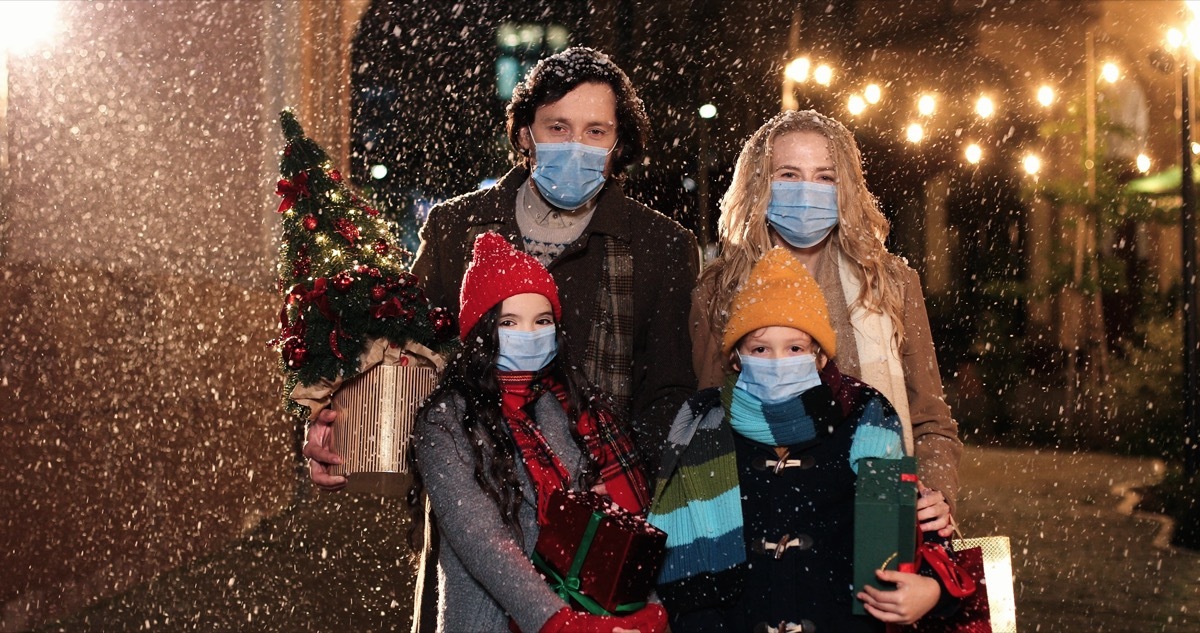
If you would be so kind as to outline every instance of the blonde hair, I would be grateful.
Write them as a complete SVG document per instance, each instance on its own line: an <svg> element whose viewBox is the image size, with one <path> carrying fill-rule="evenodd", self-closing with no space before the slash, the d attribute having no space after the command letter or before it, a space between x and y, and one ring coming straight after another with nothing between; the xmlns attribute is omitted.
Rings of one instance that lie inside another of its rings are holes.
<svg viewBox="0 0 1200 633"><path fill-rule="evenodd" d="M892 320L897 346L903 341L902 264L886 250L884 243L890 231L890 224L881 212L873 195L868 191L862 169L861 155L851 132L837 121L812 110L783 112L769 120L750 137L739 155L730 187L722 199L718 230L723 252L702 272L700 286L713 288L712 300L708 306L709 320L718 336L723 331L734 294L748 278L752 265L773 248L766 213L771 194L773 148L777 139L788 134L807 131L817 132L826 138L836 171L838 195L838 223L832 234L841 250L854 265L850 272L858 277L862 290L849 306L885 313Z"/></svg>

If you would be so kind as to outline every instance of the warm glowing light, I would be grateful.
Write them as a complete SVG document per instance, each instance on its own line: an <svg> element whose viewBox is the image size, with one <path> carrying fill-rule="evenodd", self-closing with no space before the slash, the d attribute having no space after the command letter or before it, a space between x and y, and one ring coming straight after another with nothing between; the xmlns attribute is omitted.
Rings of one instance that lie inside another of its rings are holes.
<svg viewBox="0 0 1200 633"><path fill-rule="evenodd" d="M986 96L982 96L977 100L975 109L977 114L982 118L986 119L991 117L995 112L995 105L991 98Z"/></svg>
<svg viewBox="0 0 1200 633"><path fill-rule="evenodd" d="M384 164L375 164L370 169L370 177L376 180L381 180L387 176L389 170Z"/></svg>
<svg viewBox="0 0 1200 633"><path fill-rule="evenodd" d="M39 42L51 36L58 26L59 2L42 0L8 0L0 3L0 48L17 54L27 52Z"/></svg>
<svg viewBox="0 0 1200 633"><path fill-rule="evenodd" d="M1200 154L1200 142L1192 142L1191 147L1192 154Z"/></svg>
<svg viewBox="0 0 1200 633"><path fill-rule="evenodd" d="M923 126L919 123L910 123L906 129L906 137L909 142L914 143L919 143L924 139L925 133Z"/></svg>
<svg viewBox="0 0 1200 633"><path fill-rule="evenodd" d="M980 162L983 154L982 149L978 144L972 143L965 148L965 157L968 162L972 164L976 164Z"/></svg>
<svg viewBox="0 0 1200 633"><path fill-rule="evenodd" d="M1186 27L1186 29L1181 38L1181 44L1192 48L1194 55L1200 55L1200 48L1196 45L1200 44L1200 21L1195 20L1195 14L1192 21ZM1188 6L1193 9L1193 13L1195 13L1195 4L1189 2Z"/></svg>
<svg viewBox="0 0 1200 633"><path fill-rule="evenodd" d="M850 114L856 116L862 113L865 109L866 103L862 97L858 95L851 95L848 99L847 108Z"/></svg>
<svg viewBox="0 0 1200 633"><path fill-rule="evenodd" d="M1101 73L1101 78L1108 83L1115 83L1120 77L1120 69L1114 62L1107 62L1102 66Z"/></svg>
<svg viewBox="0 0 1200 633"><path fill-rule="evenodd" d="M923 94L918 101L918 113L922 116L930 116L936 111L936 100L934 96L930 94Z"/></svg>
<svg viewBox="0 0 1200 633"><path fill-rule="evenodd" d="M790 62L785 69L785 74L787 78L795 82L800 83L807 81L810 69L811 61L806 57L798 57Z"/></svg>
<svg viewBox="0 0 1200 633"><path fill-rule="evenodd" d="M1139 154L1136 158L1136 165L1139 172L1143 173L1148 173L1151 167L1151 160L1146 154Z"/></svg>
<svg viewBox="0 0 1200 633"><path fill-rule="evenodd" d="M869 84L864 89L864 93L863 95L866 101L871 104L875 104L879 102L881 98L881 88L876 84Z"/></svg>
<svg viewBox="0 0 1200 633"><path fill-rule="evenodd" d="M1044 107L1048 107L1054 103L1056 95L1052 87L1048 85L1043 85L1038 88L1036 97L1038 102Z"/></svg>
<svg viewBox="0 0 1200 633"><path fill-rule="evenodd" d="M833 72L832 68L826 64L819 64L813 72L814 81L823 86L827 86L831 83Z"/></svg>
<svg viewBox="0 0 1200 633"><path fill-rule="evenodd" d="M1031 153L1025 155L1022 160L1022 165L1025 172L1030 175L1035 175L1041 170L1041 159L1036 155Z"/></svg>
<svg viewBox="0 0 1200 633"><path fill-rule="evenodd" d="M716 117L717 113L717 107L710 103L701 106L698 111L699 116L704 119L711 119Z"/></svg>
<svg viewBox="0 0 1200 633"><path fill-rule="evenodd" d="M1166 39L1168 47L1173 50L1178 48L1183 44L1184 36L1182 32L1175 28L1172 28L1167 31Z"/></svg>

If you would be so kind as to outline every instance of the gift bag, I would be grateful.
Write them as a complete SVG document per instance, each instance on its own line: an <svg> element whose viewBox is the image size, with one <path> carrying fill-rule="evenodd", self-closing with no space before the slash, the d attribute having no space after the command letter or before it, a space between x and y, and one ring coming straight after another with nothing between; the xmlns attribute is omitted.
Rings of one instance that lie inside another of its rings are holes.
<svg viewBox="0 0 1200 633"><path fill-rule="evenodd" d="M599 495L589 492L568 492L559 490L550 495L548 523L540 529L532 561L557 593L575 607L595 615L629 614L643 607L653 588L665 551L666 534L646 522L644 518L627 512Z"/></svg>
<svg viewBox="0 0 1200 633"><path fill-rule="evenodd" d="M945 618L927 617L915 624L915 630L924 633L1015 633L1016 629L1010 544L1008 537L996 536L970 539L957 539L952 541L954 562L974 580L975 592L963 598L959 608L953 615Z"/></svg>

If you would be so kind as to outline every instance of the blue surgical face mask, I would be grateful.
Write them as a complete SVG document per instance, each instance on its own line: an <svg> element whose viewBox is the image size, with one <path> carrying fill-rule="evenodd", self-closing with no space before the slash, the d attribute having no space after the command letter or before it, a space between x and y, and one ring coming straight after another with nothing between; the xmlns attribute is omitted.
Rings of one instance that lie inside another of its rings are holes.
<svg viewBox="0 0 1200 633"><path fill-rule="evenodd" d="M775 404L799 397L804 392L821 384L817 368L815 355L810 354L774 359L743 357L739 354L741 369L735 387L743 390L765 404Z"/></svg>
<svg viewBox="0 0 1200 633"><path fill-rule="evenodd" d="M496 364L500 371L539 371L548 365L557 354L556 326L546 326L530 332L521 331L505 328L499 328L499 350Z"/></svg>
<svg viewBox="0 0 1200 633"><path fill-rule="evenodd" d="M563 209L572 210L581 207L595 196L607 181L604 172L608 157L613 148L607 150L575 142L536 143L536 165L532 173L532 178L544 198L553 205Z"/></svg>
<svg viewBox="0 0 1200 633"><path fill-rule="evenodd" d="M798 248L807 248L817 245L831 232L838 222L838 196L836 185L807 182L780 182L772 182L771 198L767 210L767 221L791 246Z"/></svg>

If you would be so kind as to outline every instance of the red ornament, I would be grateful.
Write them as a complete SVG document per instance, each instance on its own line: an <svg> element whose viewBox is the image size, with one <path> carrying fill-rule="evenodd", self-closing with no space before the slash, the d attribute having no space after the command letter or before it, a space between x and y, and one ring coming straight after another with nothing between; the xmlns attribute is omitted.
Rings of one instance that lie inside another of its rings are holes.
<svg viewBox="0 0 1200 633"><path fill-rule="evenodd" d="M342 177L339 171L335 169L329 171L329 177L336 183L342 183Z"/></svg>
<svg viewBox="0 0 1200 633"><path fill-rule="evenodd" d="M376 285L371 288L370 295L373 301L382 301L387 295L388 291L386 287L382 285Z"/></svg>
<svg viewBox="0 0 1200 633"><path fill-rule="evenodd" d="M293 265L293 278L298 278L307 277L311 272L311 259L306 255L301 255L294 260Z"/></svg>
<svg viewBox="0 0 1200 633"><path fill-rule="evenodd" d="M314 215L310 214L304 217L302 221L303 226L306 230L311 231L315 231L318 225L318 219Z"/></svg>
<svg viewBox="0 0 1200 633"><path fill-rule="evenodd" d="M442 307L438 307L430 310L427 317L434 329L435 336L441 339L447 339L454 334L457 329L453 318L447 309Z"/></svg>
<svg viewBox="0 0 1200 633"><path fill-rule="evenodd" d="M294 337L287 339L284 343L282 353L284 361L288 368L293 369L298 369L303 366L307 358L308 351L302 339Z"/></svg>
<svg viewBox="0 0 1200 633"><path fill-rule="evenodd" d="M331 282L337 290L344 292L348 290L353 284L355 280L353 276L347 271L341 271L331 278Z"/></svg>
<svg viewBox="0 0 1200 633"><path fill-rule="evenodd" d="M364 204L361 209L369 216L373 217L379 215L379 211L369 206Z"/></svg>
<svg viewBox="0 0 1200 633"><path fill-rule="evenodd" d="M386 256L390 248L386 240L381 238L375 241L373 248L376 253L381 256Z"/></svg>
<svg viewBox="0 0 1200 633"><path fill-rule="evenodd" d="M419 279L415 275L411 273L405 272L400 275L399 283L401 287L411 287L417 285Z"/></svg>
<svg viewBox="0 0 1200 633"><path fill-rule="evenodd" d="M353 246L359 235L359 228L353 222L346 218L338 218L334 223L335 231L345 239Z"/></svg>

